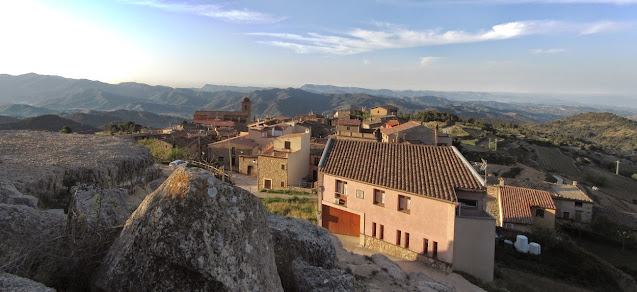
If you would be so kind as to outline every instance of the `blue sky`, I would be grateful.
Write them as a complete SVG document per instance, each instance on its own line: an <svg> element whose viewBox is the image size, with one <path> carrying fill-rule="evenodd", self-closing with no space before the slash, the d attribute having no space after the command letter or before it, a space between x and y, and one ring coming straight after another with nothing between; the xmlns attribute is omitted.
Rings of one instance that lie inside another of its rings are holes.
<svg viewBox="0 0 637 292"><path fill-rule="evenodd" d="M630 95L637 93L637 0L604 1L550 0L537 1L489 0L413 1L405 0L353 1L165 1L161 0L79 1L19 0L0 3L0 73L19 74L31 72L112 82L133 81L183 87L199 87L207 83L213 84L294 87L308 83L375 88L515 92L568 93L608 93Z"/></svg>

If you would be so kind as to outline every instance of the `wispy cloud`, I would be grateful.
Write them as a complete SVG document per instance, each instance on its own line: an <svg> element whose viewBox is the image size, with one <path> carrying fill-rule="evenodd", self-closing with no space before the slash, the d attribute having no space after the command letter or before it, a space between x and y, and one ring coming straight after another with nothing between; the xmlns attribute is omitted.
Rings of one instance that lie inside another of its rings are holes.
<svg viewBox="0 0 637 292"><path fill-rule="evenodd" d="M427 56L425 57L420 57L419 59L419 63L421 67L425 67L442 58L439 57Z"/></svg>
<svg viewBox="0 0 637 292"><path fill-rule="evenodd" d="M531 52L533 54L552 54L561 53L566 51L566 49L560 48L553 48L551 49L532 49Z"/></svg>
<svg viewBox="0 0 637 292"><path fill-rule="evenodd" d="M429 46L465 43L470 43L509 39L529 35L541 35L565 33L575 33L585 35L617 30L627 27L626 23L608 22L578 23L547 20L535 20L531 21L518 21L494 25L490 29L471 32L460 30L448 30L434 29L419 31L411 30L395 25L384 25L374 30L356 28L340 34L321 34L312 32L304 34L253 32L248 35L264 38L259 43L291 49L300 54L322 54L349 55L378 50Z"/></svg>
<svg viewBox="0 0 637 292"><path fill-rule="evenodd" d="M222 5L196 3L188 2L173 3L159 0L133 1L128 1L124 0L123 3L151 7L170 11L188 13L219 19L230 22L245 23L275 23L283 20L284 18L278 18L268 14L256 11L245 9L236 9L228 8Z"/></svg>

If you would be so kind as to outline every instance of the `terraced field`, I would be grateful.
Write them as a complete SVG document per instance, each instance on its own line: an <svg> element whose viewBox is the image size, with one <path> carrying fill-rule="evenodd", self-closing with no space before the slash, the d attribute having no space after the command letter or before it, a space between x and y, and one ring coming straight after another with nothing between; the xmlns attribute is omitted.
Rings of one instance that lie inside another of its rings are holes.
<svg viewBox="0 0 637 292"><path fill-rule="evenodd" d="M542 165L547 171L557 173L555 174L566 176L570 178L575 180L579 180L582 178L582 174L580 170L573 164L574 161L570 157L563 155L558 148L546 147L534 146L537 153L540 165Z"/></svg>

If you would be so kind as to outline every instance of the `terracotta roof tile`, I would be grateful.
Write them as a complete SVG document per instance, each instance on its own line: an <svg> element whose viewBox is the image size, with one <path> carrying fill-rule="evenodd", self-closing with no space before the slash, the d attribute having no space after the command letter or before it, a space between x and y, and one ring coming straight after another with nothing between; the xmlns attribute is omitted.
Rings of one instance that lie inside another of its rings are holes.
<svg viewBox="0 0 637 292"><path fill-rule="evenodd" d="M348 140L331 140L326 148L326 159L321 168L324 173L351 179L383 187L453 202L457 202L455 189L473 190L480 191L485 189L480 180L454 151L453 147L403 144L394 144Z"/></svg>
<svg viewBox="0 0 637 292"><path fill-rule="evenodd" d="M421 124L417 122L413 121L409 121L409 122L396 126L389 128L381 128L380 130L382 134L386 135L390 135L413 128L421 126Z"/></svg>
<svg viewBox="0 0 637 292"><path fill-rule="evenodd" d="M531 207L538 207L546 209L551 209L555 210L556 208L551 196L550 192L525 188L506 186L499 186L502 209L502 218L504 222L528 224L532 224L533 215L531 211Z"/></svg>

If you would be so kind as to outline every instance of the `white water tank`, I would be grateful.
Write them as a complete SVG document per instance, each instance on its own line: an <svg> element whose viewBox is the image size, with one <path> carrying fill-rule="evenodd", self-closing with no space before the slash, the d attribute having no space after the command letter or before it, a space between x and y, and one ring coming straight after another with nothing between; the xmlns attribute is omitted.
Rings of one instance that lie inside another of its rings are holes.
<svg viewBox="0 0 637 292"><path fill-rule="evenodd" d="M517 235L516 237L516 241L514 244L515 247L518 252L527 253L528 253L529 249L528 239L526 236L522 235Z"/></svg>
<svg viewBox="0 0 637 292"><path fill-rule="evenodd" d="M531 242L529 245L529 253L535 255L540 255L541 253L541 245L535 242Z"/></svg>

